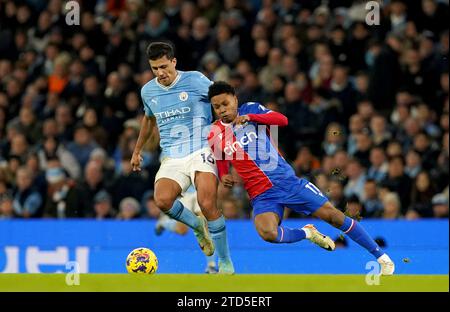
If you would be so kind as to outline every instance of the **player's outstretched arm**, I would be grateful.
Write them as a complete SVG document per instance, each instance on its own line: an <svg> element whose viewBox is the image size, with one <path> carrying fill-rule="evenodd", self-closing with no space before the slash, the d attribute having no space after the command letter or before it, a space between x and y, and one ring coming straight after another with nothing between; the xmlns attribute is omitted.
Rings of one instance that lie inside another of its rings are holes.
<svg viewBox="0 0 450 312"><path fill-rule="evenodd" d="M133 153L130 163L133 171L141 171L140 165L141 166L142 159L141 152L143 147L150 137L153 132L156 123L156 119L153 115L152 117L144 116L141 122L141 126L137 142L135 147Z"/></svg>
<svg viewBox="0 0 450 312"><path fill-rule="evenodd" d="M243 124L249 121L258 123L258 124L282 126L283 127L288 125L288 121L287 117L280 113L276 112L267 112L269 113L259 114L250 114L239 116L236 118L235 123L238 124Z"/></svg>

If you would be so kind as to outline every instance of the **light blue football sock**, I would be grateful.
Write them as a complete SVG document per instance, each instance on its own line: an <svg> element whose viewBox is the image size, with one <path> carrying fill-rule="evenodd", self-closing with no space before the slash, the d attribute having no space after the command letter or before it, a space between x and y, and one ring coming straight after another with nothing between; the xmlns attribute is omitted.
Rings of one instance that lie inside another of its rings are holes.
<svg viewBox="0 0 450 312"><path fill-rule="evenodd" d="M275 242L273 243L290 243L297 242L306 238L306 232L302 229L294 229L286 227L280 226L278 228L278 234Z"/></svg>
<svg viewBox="0 0 450 312"><path fill-rule="evenodd" d="M231 262L230 254L227 239L225 221L224 217L220 216L219 218L213 221L208 221L208 228L215 246L217 255L220 262Z"/></svg>
<svg viewBox="0 0 450 312"><path fill-rule="evenodd" d="M367 250L374 256L378 259L384 252L374 240L370 236L366 231L363 226L358 223L357 221L345 216L344 223L340 228L346 234L354 241Z"/></svg>
<svg viewBox="0 0 450 312"><path fill-rule="evenodd" d="M166 214L172 218L181 222L185 224L195 230L196 229L201 225L200 222L199 218L192 212L188 209L187 210L179 200L175 200L175 201L171 209L166 212Z"/></svg>
<svg viewBox="0 0 450 312"><path fill-rule="evenodd" d="M206 264L208 265L214 263L215 263L215 255L216 251L213 255L209 256L205 256L206 260Z"/></svg>

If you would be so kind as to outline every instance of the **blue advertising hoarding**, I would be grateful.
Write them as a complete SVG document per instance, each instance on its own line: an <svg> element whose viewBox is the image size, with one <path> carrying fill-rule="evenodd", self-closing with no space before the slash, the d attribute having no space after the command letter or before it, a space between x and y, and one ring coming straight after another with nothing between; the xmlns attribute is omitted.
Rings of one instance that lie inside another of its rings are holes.
<svg viewBox="0 0 450 312"><path fill-rule="evenodd" d="M132 249L139 247L148 247L156 253L159 261L159 273L202 273L205 266L205 260L192 233L182 236L167 232L157 237L154 232L155 221L106 221L84 220L1 220L0 225L0 272L10 273L67 272L71 270L75 262L82 273L125 273L125 258ZM370 261L374 260L371 255L355 243L347 238L348 246L338 248L333 252L327 252L307 241L291 244L271 244L263 241L257 234L253 224L250 220L228 220L227 228L231 252L237 273L348 274L366 274L370 269ZM373 220L364 220L362 223L371 235L385 243L387 252L396 263L396 274L448 274L448 255L449 231L448 220L393 221ZM298 227L313 222L320 231L334 238L340 237L341 232L318 220L299 219L284 221L285 226Z"/></svg>

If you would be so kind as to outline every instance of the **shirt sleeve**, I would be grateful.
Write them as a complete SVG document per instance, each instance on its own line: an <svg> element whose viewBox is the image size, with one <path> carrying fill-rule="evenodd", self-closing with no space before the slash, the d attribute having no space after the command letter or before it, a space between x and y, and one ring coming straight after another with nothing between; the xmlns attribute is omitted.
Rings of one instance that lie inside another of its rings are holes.
<svg viewBox="0 0 450 312"><path fill-rule="evenodd" d="M261 124L283 126L287 126L288 122L287 117L280 113L271 110L258 103L246 103L246 109L244 113L249 117L251 121Z"/></svg>
<svg viewBox="0 0 450 312"><path fill-rule="evenodd" d="M144 107L144 111L146 116L149 117L153 117L154 115L149 105L146 100L144 92L144 88L142 88L141 91L141 97Z"/></svg>
<svg viewBox="0 0 450 312"><path fill-rule="evenodd" d="M214 83L210 80L203 74L199 72L196 72L192 80L195 86L197 86L200 91L200 94L202 98L207 100L208 98L208 93L210 85Z"/></svg>
<svg viewBox="0 0 450 312"><path fill-rule="evenodd" d="M245 115L246 114L264 114L268 113L273 112L273 111L265 107L261 104L256 102L248 102L243 105Z"/></svg>
<svg viewBox="0 0 450 312"><path fill-rule="evenodd" d="M288 125L288 121L287 117L280 113L271 111L270 112L262 114L248 114L249 120L260 124L269 125L274 125L281 126L283 127Z"/></svg>

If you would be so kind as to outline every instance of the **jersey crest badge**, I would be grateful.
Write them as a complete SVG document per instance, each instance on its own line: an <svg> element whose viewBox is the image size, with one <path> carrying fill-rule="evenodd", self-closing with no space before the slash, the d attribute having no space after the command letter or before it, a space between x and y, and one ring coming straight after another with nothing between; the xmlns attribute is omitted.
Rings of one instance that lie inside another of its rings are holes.
<svg viewBox="0 0 450 312"><path fill-rule="evenodd" d="M188 95L186 91L185 93L184 91L179 94L179 99L182 101L186 101L188 99Z"/></svg>

